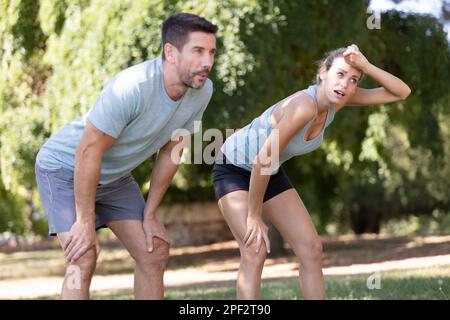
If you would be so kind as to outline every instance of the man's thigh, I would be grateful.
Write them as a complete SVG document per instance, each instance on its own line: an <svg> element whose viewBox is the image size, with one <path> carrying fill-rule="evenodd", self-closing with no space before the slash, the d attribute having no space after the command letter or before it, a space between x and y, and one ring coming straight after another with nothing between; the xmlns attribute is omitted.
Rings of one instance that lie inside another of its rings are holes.
<svg viewBox="0 0 450 320"><path fill-rule="evenodd" d="M131 175L128 175L108 184L101 185L97 188L96 201L96 205L95 209L97 218L97 225L104 228L108 223L113 221L136 220L142 223L145 205L145 201L143 197L139 186Z"/></svg>
<svg viewBox="0 0 450 320"><path fill-rule="evenodd" d="M35 170L36 180L42 204L48 219L49 234L53 236L59 233L68 232L76 219L75 201L73 187L74 182L73 177L73 172L67 169L47 170L36 165Z"/></svg>
<svg viewBox="0 0 450 320"><path fill-rule="evenodd" d="M45 212L48 218L49 234L54 235L61 233L68 232L76 220L75 196L74 191L74 175L73 171L67 169L47 170L36 165L35 170L37 185ZM96 213L96 229L106 227L107 223L111 221L124 220L137 220L142 221L145 202L140 191L140 188L131 175L128 175L108 184L101 185L97 188L95 209Z"/></svg>

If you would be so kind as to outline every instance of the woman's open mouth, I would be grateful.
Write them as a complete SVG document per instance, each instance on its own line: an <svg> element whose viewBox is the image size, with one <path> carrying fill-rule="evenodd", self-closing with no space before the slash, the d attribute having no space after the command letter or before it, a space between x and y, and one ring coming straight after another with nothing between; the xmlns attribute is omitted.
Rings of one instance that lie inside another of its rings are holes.
<svg viewBox="0 0 450 320"><path fill-rule="evenodd" d="M342 98L345 97L345 93L343 91L339 90L333 90L333 91L338 98Z"/></svg>

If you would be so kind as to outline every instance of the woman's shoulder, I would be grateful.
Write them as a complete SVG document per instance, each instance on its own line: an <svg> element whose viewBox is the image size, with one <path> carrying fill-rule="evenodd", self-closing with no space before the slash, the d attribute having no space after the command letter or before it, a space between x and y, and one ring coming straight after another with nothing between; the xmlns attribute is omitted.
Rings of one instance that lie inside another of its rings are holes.
<svg viewBox="0 0 450 320"><path fill-rule="evenodd" d="M285 99L282 104L282 108L288 110L291 115L296 115L305 114L305 112L307 116L313 116L316 114L317 110L316 104L313 97L312 97L304 90L300 90Z"/></svg>
<svg viewBox="0 0 450 320"><path fill-rule="evenodd" d="M314 101L308 94L303 91L297 91L297 92L279 102L274 110L273 114L273 120L272 124L281 122L282 117L289 121L283 123L289 124L289 123L293 124L302 121L300 122L308 121L314 118L317 113L317 109Z"/></svg>

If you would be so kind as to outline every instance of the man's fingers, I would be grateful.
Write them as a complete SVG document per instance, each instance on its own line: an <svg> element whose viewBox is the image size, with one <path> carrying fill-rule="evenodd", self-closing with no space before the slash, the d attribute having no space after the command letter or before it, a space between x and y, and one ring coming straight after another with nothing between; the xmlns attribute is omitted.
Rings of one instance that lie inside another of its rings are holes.
<svg viewBox="0 0 450 320"><path fill-rule="evenodd" d="M72 236L68 236L68 238L66 240L63 244L63 249L65 252L68 246L72 241L73 237L72 239Z"/></svg>
<svg viewBox="0 0 450 320"><path fill-rule="evenodd" d="M146 234L146 240L147 250L148 252L152 252L153 250L153 235L151 234Z"/></svg>
<svg viewBox="0 0 450 320"><path fill-rule="evenodd" d="M64 252L64 254L67 260L71 260L68 258L73 256L74 249L77 247L78 244L76 240L72 240L67 246Z"/></svg>
<svg viewBox="0 0 450 320"><path fill-rule="evenodd" d="M78 249L74 254L71 260L69 261L72 263L76 262L76 261L88 251L89 247L82 246L78 248Z"/></svg>
<svg viewBox="0 0 450 320"><path fill-rule="evenodd" d="M67 252L65 254L65 258L67 262L72 262L70 261L74 258L73 257L77 251L79 246L75 245L67 249Z"/></svg>

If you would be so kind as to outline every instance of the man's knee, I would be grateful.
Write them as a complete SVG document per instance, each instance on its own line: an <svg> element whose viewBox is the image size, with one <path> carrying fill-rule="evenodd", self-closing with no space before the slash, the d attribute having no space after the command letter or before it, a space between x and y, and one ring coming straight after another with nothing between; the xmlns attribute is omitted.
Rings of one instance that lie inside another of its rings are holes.
<svg viewBox="0 0 450 320"><path fill-rule="evenodd" d="M90 281L95 271L97 259L97 255L95 247L90 249L82 256L76 261L72 263L68 263L66 266L66 276L79 276L81 281Z"/></svg>
<svg viewBox="0 0 450 320"><path fill-rule="evenodd" d="M153 250L154 251L150 252L143 250L133 256L135 260L139 267L146 268L153 268L164 269L168 261L169 257L169 251L170 245L165 241L159 238L155 237L153 239Z"/></svg>

